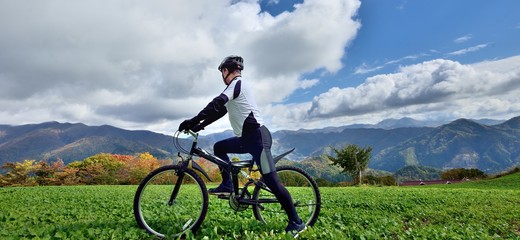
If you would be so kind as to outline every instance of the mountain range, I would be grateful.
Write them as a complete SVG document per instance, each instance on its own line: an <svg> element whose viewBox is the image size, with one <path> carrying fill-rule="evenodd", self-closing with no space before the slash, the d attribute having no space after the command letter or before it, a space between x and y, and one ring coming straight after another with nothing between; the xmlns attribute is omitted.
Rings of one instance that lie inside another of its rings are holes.
<svg viewBox="0 0 520 240"><path fill-rule="evenodd" d="M420 121L409 118L385 120L375 125L353 125L320 129L302 129L294 131L282 130L273 133L273 153L276 154L291 148L296 148L293 154L288 155L289 159L299 161L312 156L318 156L330 153L332 147L339 148L347 144L355 144L360 146L373 148L370 168L394 172L405 166L416 165L430 166L442 169L451 168L476 168L489 173L502 171L520 163L520 116L506 121L484 119L480 120L459 119L449 123L428 122ZM160 159L172 158L177 151L173 148L171 136L147 131L130 131L106 125L100 126L89 126L79 123L45 122L47 123L13 126L0 124L0 166L7 162L18 162L28 159L53 161L58 158L62 159L65 163L80 160L98 153L132 154L148 152ZM214 142L232 135L231 130L225 132L201 136L199 145L211 151Z"/></svg>
<svg viewBox="0 0 520 240"><path fill-rule="evenodd" d="M53 160L60 158L66 163L83 159L101 152L106 153L129 154L149 152L158 158L169 158L173 149L171 142L172 138L169 136L148 131L130 131L106 125L100 126L89 126L79 123L73 124L69 123L47 122L46 123L15 126L0 125L0 164L7 162L19 162L27 159L42 160Z"/></svg>

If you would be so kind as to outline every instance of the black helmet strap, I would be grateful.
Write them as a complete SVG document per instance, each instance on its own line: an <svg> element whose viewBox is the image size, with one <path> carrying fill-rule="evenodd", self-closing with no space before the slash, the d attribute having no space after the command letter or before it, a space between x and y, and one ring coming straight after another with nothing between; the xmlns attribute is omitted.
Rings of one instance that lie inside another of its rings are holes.
<svg viewBox="0 0 520 240"><path fill-rule="evenodd" d="M229 68L225 68L228 69L228 73L224 78L224 82L226 82L226 80L232 72L232 70L231 72Z"/></svg>

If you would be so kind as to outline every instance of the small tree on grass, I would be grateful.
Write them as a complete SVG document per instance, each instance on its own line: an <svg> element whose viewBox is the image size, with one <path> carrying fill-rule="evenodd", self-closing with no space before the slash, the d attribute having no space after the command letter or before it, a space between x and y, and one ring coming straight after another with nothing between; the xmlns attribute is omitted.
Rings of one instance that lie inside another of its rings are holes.
<svg viewBox="0 0 520 240"><path fill-rule="evenodd" d="M327 155L327 158L333 163L330 165L335 165L343 168L343 172L344 172L350 175L356 184L360 184L362 182L362 178L361 174L368 166L369 161L371 156L372 147L360 148L358 145L350 144L341 149L332 148L336 156Z"/></svg>

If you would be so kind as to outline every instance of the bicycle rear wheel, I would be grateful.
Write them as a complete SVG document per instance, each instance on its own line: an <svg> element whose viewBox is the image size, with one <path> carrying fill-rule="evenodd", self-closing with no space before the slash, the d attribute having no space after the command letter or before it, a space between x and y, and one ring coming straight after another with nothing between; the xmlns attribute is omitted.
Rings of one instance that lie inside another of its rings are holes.
<svg viewBox="0 0 520 240"><path fill-rule="evenodd" d="M307 226L313 226L317 219L321 208L321 196L317 184L311 176L303 170L299 168L291 166L282 166L277 168L277 173L282 185L284 185L290 194L297 212L301 219L305 222ZM282 225L286 225L288 220L287 215L280 205L273 193L270 192L268 188L256 186L253 193L253 200L257 200L261 203L252 206L255 218L260 221L267 224Z"/></svg>
<svg viewBox="0 0 520 240"><path fill-rule="evenodd" d="M180 172L180 167L175 165L169 165L157 169L150 173L141 183L138 188L134 198L134 215L139 226L148 232L162 238L166 237L171 238L176 238L183 235L188 231L196 232L205 218L208 206L208 196L205 185L201 178L191 169L183 169Z"/></svg>

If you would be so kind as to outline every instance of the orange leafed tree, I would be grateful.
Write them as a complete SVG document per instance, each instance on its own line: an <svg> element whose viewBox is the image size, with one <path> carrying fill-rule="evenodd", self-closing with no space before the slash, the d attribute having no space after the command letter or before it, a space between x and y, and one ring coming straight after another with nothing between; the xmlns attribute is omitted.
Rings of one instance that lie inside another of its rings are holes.
<svg viewBox="0 0 520 240"><path fill-rule="evenodd" d="M66 166L60 158L54 162L49 163L45 161L26 160L22 162L14 163L8 162L1 167L8 172L5 174L0 174L0 186L22 186L45 185L65 185L88 184L137 184L150 172L161 165L161 162L148 152L134 155L125 155L102 153L89 157L81 161L71 162Z"/></svg>

